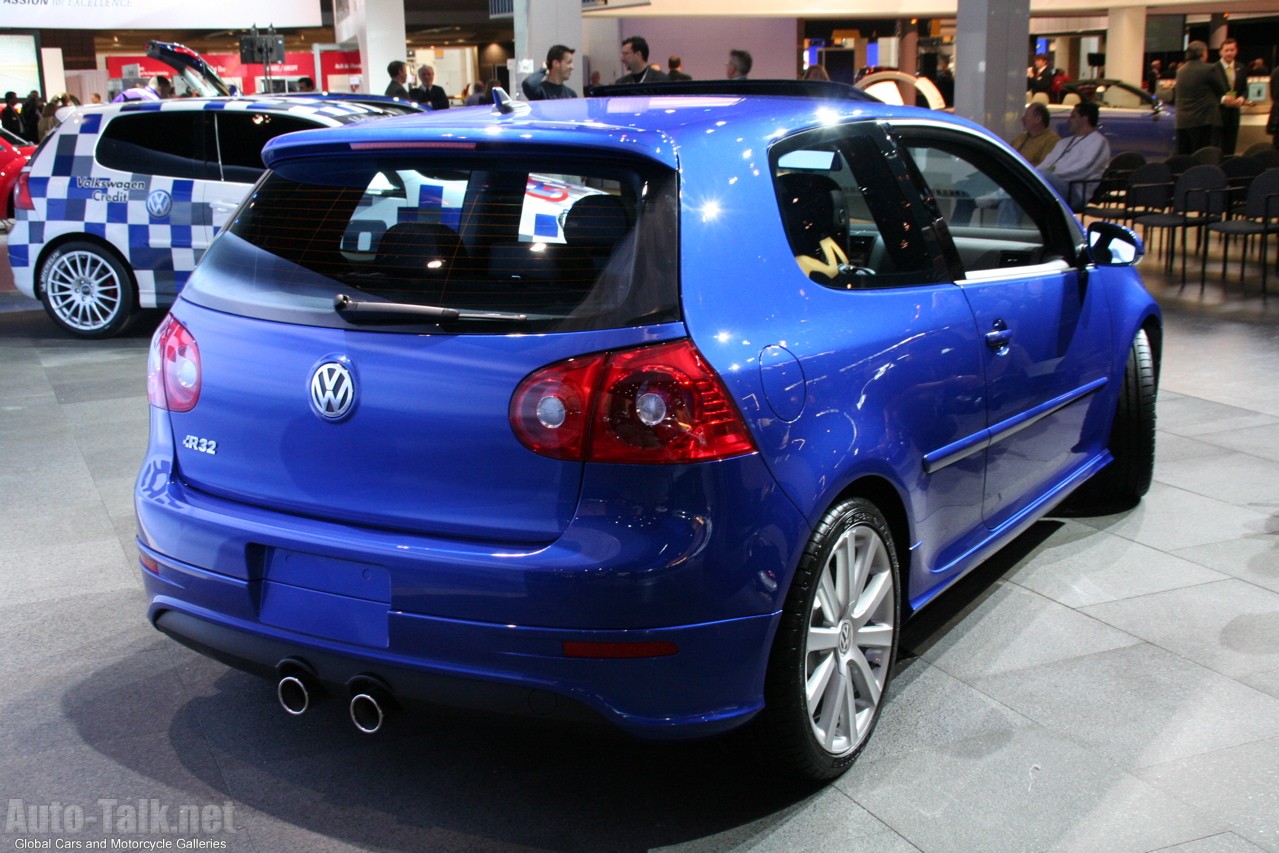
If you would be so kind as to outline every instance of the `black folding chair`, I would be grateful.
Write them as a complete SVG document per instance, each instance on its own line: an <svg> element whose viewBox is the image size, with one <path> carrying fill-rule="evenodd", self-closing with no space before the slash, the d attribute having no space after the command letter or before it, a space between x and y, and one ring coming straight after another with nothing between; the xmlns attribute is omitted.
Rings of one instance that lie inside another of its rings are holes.
<svg viewBox="0 0 1279 853"><path fill-rule="evenodd" d="M1279 167L1264 172L1253 180L1249 186L1244 206L1235 217L1228 220L1209 224L1206 230L1222 234L1223 239L1221 276L1224 284L1231 236L1243 236L1243 244L1240 257L1240 284L1242 289L1247 261L1248 241L1251 236L1257 235L1261 241L1260 259L1262 267L1262 289L1263 301L1267 296L1269 235L1279 233ZM1201 282L1205 276L1201 267Z"/></svg>

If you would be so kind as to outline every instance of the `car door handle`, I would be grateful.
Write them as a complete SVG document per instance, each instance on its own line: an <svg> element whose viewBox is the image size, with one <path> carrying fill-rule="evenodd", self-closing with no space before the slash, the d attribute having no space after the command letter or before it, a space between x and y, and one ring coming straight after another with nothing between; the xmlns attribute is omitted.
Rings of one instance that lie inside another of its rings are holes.
<svg viewBox="0 0 1279 853"><path fill-rule="evenodd" d="M1006 322L1001 319L994 322L992 330L985 335L986 343L989 348L997 352L1006 350L1012 337L1012 332L1008 327Z"/></svg>

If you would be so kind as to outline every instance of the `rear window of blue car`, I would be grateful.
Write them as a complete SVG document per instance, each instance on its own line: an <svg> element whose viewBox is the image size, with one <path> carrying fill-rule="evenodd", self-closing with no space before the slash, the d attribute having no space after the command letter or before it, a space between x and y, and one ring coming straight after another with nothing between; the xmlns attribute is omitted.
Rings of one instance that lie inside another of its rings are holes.
<svg viewBox="0 0 1279 853"><path fill-rule="evenodd" d="M183 296L207 306L263 318L339 327L358 321L388 327L423 324L423 310L443 309L427 325L474 333L612 328L678 320L677 182L675 173L660 167L625 168L554 159L449 161L379 158L341 158L283 166L263 178L203 261ZM375 311L335 311L334 302L344 300ZM411 306L399 320L388 306Z"/></svg>

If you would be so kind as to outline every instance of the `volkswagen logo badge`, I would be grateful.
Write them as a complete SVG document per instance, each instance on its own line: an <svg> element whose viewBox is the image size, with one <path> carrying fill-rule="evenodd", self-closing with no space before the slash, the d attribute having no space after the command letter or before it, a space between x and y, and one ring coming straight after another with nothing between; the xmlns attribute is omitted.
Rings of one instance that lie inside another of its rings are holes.
<svg viewBox="0 0 1279 853"><path fill-rule="evenodd" d="M336 422L350 413L355 399L355 384L351 371L339 361L327 360L317 366L312 372L310 380L310 399L313 410L323 419Z"/></svg>
<svg viewBox="0 0 1279 853"><path fill-rule="evenodd" d="M172 196L167 190L154 190L147 196L146 205L148 213L152 219L162 219L168 217L172 209Z"/></svg>

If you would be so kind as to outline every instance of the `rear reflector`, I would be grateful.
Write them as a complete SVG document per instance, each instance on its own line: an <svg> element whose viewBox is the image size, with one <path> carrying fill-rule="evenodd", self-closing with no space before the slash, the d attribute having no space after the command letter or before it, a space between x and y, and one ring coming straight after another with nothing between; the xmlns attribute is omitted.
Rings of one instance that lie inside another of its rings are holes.
<svg viewBox="0 0 1279 853"><path fill-rule="evenodd" d="M678 653L678 647L673 643L665 641L631 642L589 642L563 641L563 653L565 657L578 658L613 659L629 659L671 656Z"/></svg>

